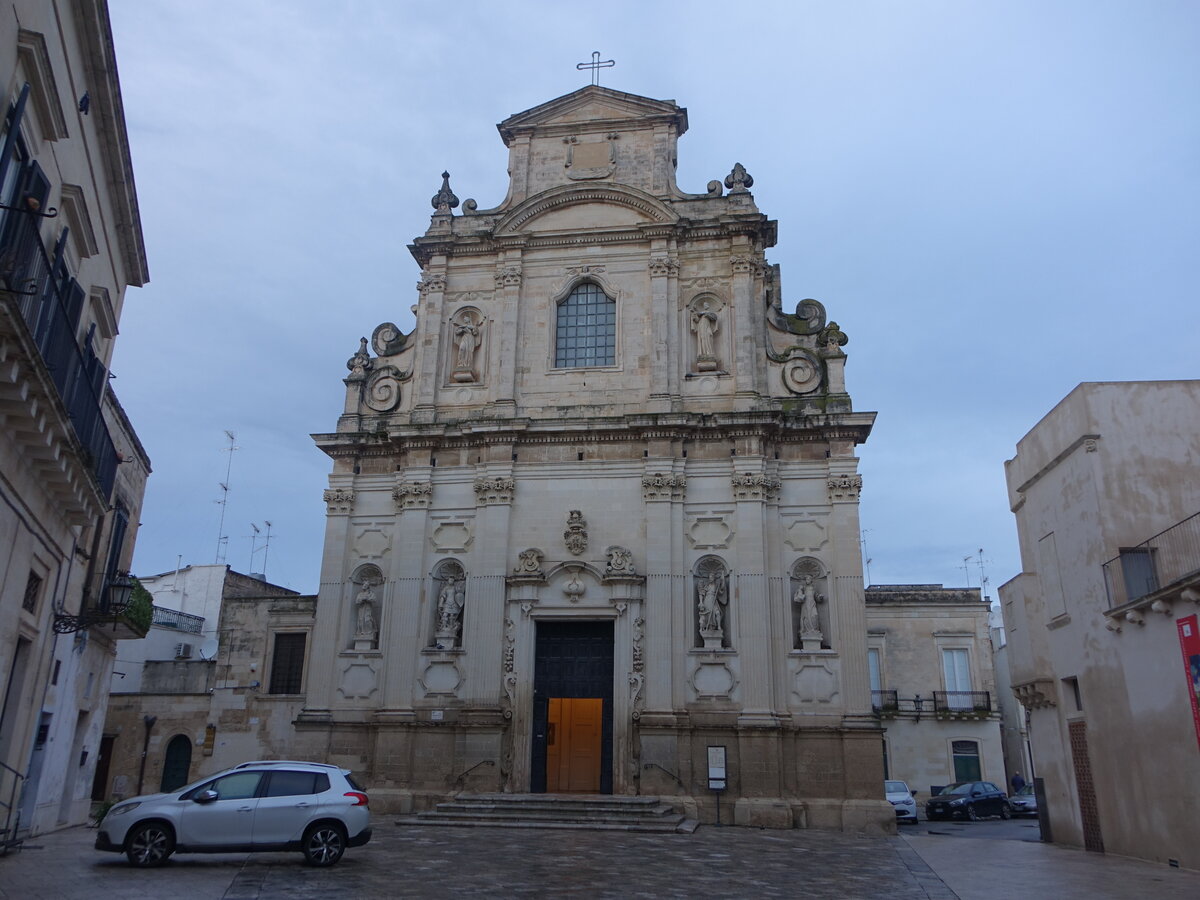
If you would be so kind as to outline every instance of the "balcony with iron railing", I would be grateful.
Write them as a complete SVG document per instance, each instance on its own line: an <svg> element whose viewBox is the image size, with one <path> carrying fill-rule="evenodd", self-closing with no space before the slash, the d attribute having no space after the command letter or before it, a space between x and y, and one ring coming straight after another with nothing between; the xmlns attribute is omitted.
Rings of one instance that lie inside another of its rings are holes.
<svg viewBox="0 0 1200 900"><path fill-rule="evenodd" d="M1109 612L1133 610L1141 606L1171 599L1175 593L1200 585L1200 513L1196 513L1134 547L1122 548L1118 556L1103 564Z"/></svg>
<svg viewBox="0 0 1200 900"><path fill-rule="evenodd" d="M898 692L893 690L872 690L872 708L874 713L881 714L891 714L897 712L899 708L899 703Z"/></svg>
<svg viewBox="0 0 1200 900"><path fill-rule="evenodd" d="M202 633L204 617L186 613L171 609L155 606L153 613L153 625L169 628L183 632L197 634Z"/></svg>
<svg viewBox="0 0 1200 900"><path fill-rule="evenodd" d="M990 692L986 691L934 691L933 695L935 716L944 717L969 716L973 717L989 715L992 711Z"/></svg>
<svg viewBox="0 0 1200 900"><path fill-rule="evenodd" d="M28 209L7 208L0 234L0 302L15 304L63 405L83 451L84 458L106 499L111 497L118 462L117 453L101 413L101 402L108 372L91 348L89 340L81 347L76 334L85 299L82 287L68 274L65 259L65 228L51 258L43 243L39 228L44 218L52 217L53 211L43 213L32 203Z"/></svg>

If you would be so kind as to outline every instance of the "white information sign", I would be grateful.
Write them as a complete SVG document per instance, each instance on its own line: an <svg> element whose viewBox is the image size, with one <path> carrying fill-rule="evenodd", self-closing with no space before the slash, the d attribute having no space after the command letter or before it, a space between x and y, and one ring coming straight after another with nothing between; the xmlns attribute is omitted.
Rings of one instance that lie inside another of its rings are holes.
<svg viewBox="0 0 1200 900"><path fill-rule="evenodd" d="M707 751L709 788L713 790L724 790L726 786L726 748L722 746L708 746Z"/></svg>

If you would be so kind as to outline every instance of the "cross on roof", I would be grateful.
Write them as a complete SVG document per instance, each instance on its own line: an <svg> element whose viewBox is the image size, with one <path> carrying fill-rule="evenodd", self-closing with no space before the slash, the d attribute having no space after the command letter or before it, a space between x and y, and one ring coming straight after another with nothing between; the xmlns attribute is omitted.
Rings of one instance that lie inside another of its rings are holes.
<svg viewBox="0 0 1200 900"><path fill-rule="evenodd" d="M592 79L591 83L594 85L599 85L599 68L614 67L616 62L613 60L600 61L600 51L593 51L591 62L580 63L576 65L577 70L592 69Z"/></svg>

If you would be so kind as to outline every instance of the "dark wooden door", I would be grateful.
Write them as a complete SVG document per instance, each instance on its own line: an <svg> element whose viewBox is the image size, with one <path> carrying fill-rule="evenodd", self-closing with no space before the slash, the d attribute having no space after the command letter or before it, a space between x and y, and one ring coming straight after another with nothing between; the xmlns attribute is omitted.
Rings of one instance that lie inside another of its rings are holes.
<svg viewBox="0 0 1200 900"><path fill-rule="evenodd" d="M533 735L531 758L531 792L546 792L547 785L551 700L588 699L600 702L599 793L612 794L613 626L611 622L579 622L538 622L537 627L534 685ZM581 772L554 779L556 790L573 790L569 785L586 783ZM594 766L595 762L586 762L590 754L577 753L577 766ZM555 721L555 740L563 739L561 721ZM556 720L561 717L562 703L556 705ZM556 764L561 764L561 757L556 754Z"/></svg>
<svg viewBox="0 0 1200 900"><path fill-rule="evenodd" d="M167 793L182 787L188 783L188 775L190 767L192 746L190 738L185 735L175 735L168 744L165 755L160 786L160 791Z"/></svg>

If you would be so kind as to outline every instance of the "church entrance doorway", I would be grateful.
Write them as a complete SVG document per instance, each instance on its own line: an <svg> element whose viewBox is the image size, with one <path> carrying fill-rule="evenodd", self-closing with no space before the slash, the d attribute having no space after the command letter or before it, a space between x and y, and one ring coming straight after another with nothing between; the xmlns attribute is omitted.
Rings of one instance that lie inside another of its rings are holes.
<svg viewBox="0 0 1200 900"><path fill-rule="evenodd" d="M553 622L537 622L531 781L532 792L593 793L612 793L613 622L609 621Z"/></svg>

